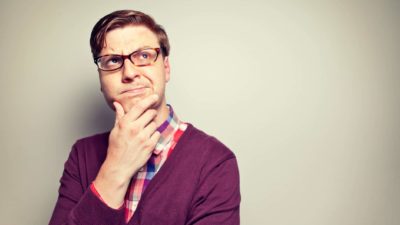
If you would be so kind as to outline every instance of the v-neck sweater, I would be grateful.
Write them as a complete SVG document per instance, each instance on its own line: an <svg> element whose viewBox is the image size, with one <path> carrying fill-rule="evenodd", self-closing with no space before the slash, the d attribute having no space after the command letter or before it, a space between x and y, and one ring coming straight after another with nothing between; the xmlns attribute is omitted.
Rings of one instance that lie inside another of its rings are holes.
<svg viewBox="0 0 400 225"><path fill-rule="evenodd" d="M69 224L74 225L120 225L124 224L133 225L187 225L191 224L202 225L235 225L240 223L239 215L240 201L239 174L236 158L232 151L215 138L206 134L189 123L188 127L181 137L170 156L148 185L139 202L134 216L126 223L124 219L124 209L115 210L109 207L96 197L89 187L91 183L95 178L107 154L109 132L92 136L78 140L73 146L69 157L65 163L63 175L60 180L59 196L49 225Z"/></svg>

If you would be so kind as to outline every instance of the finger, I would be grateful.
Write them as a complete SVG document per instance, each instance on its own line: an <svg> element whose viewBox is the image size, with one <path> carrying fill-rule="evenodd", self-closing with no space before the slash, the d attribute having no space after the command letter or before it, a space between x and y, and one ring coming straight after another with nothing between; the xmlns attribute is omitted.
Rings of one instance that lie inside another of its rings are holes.
<svg viewBox="0 0 400 225"><path fill-rule="evenodd" d="M155 146L159 140L161 136L160 132L159 131L155 131L151 136L150 139L151 141L154 145Z"/></svg>
<svg viewBox="0 0 400 225"><path fill-rule="evenodd" d="M144 128L142 132L144 133L146 137L151 138L152 135L157 131L157 127L155 122L153 121L151 122Z"/></svg>
<svg viewBox="0 0 400 225"><path fill-rule="evenodd" d="M114 104L116 114L115 115L115 124L117 124L125 114L124 110L121 104L115 101L114 103L113 101L113 106Z"/></svg>
<svg viewBox="0 0 400 225"><path fill-rule="evenodd" d="M144 150L150 154L151 154L156 147L156 145L159 140L161 136L161 135L159 131L155 131L150 137L150 138L147 143L144 149L142 150Z"/></svg>
<svg viewBox="0 0 400 225"><path fill-rule="evenodd" d="M148 109L135 121L134 122L137 126L143 129L144 128L151 122L152 122L157 115L157 111L153 109Z"/></svg>
<svg viewBox="0 0 400 225"><path fill-rule="evenodd" d="M132 107L125 115L127 121L134 121L140 116L155 103L158 99L159 98L158 95L154 94L155 95L151 95L141 100Z"/></svg>

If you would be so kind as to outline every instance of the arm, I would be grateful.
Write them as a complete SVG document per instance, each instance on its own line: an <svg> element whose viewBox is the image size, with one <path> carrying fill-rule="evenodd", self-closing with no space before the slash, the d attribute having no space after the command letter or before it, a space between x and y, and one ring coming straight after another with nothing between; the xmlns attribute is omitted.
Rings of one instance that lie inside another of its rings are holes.
<svg viewBox="0 0 400 225"><path fill-rule="evenodd" d="M68 159L65 164L63 174L60 180L59 196L51 219L49 223L51 225L58 225L65 224L69 225L82 224L123 224L124 213L124 209L117 210L110 208L98 199L90 189L82 186L78 165L78 154L76 144L73 147Z"/></svg>
<svg viewBox="0 0 400 225"><path fill-rule="evenodd" d="M79 172L77 148L74 147L66 163L63 175L60 182L59 197L49 225L70 224L102 224L113 225L124 224L124 197L132 177L147 161L159 138L160 134L156 130L156 125L153 120L157 113L155 109L149 109L155 102L159 98L155 94L140 101L129 111L125 113L120 103L114 102L116 113L115 124L110 134L106 158L93 182L95 193L89 187L83 187Z"/></svg>
<svg viewBox="0 0 400 225"><path fill-rule="evenodd" d="M187 224L190 225L209 225L211 224L236 225L240 224L240 214L239 216L240 200L239 173L236 158L231 158L224 161L216 166L205 171L206 175L201 181L198 192L195 196L191 212L190 218Z"/></svg>

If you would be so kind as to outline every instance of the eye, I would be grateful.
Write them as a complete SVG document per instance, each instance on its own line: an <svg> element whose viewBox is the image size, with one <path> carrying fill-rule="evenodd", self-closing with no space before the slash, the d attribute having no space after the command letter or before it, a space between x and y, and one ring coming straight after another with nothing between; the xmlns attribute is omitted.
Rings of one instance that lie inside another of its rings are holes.
<svg viewBox="0 0 400 225"><path fill-rule="evenodd" d="M151 55L147 52L143 51L140 53L140 57L143 59L148 59L150 56Z"/></svg>
<svg viewBox="0 0 400 225"><path fill-rule="evenodd" d="M119 64L123 61L122 60L120 56L110 56L110 57L106 59L106 64L110 66L112 65Z"/></svg>
<svg viewBox="0 0 400 225"><path fill-rule="evenodd" d="M145 66L149 65L153 62L154 62L157 56L157 52L153 49L143 49L133 53L131 56L131 61L137 66Z"/></svg>

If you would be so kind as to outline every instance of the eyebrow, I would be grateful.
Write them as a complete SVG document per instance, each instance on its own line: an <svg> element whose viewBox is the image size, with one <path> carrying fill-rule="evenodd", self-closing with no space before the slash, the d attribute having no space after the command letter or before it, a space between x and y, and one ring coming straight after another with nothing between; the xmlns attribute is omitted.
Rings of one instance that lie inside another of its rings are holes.
<svg viewBox="0 0 400 225"><path fill-rule="evenodd" d="M150 48L154 48L154 47L147 45L140 47L136 49L127 55L134 53L132 52L136 52L144 49ZM108 53L106 54L97 56L100 57L108 55L121 55L123 54ZM116 51L112 48L109 48L113 51Z"/></svg>

